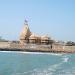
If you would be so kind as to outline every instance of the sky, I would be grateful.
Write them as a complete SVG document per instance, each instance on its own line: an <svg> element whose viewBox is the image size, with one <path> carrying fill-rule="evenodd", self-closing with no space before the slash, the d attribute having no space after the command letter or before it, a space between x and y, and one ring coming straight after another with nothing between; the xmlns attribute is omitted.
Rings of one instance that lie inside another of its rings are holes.
<svg viewBox="0 0 75 75"><path fill-rule="evenodd" d="M29 27L31 31L31 32L42 35L47 35L51 37L52 39L66 41L72 40L70 41L75 41L75 0L0 0L0 37L1 35L3 39L12 40L19 40L20 33L22 30L24 24L24 20L27 19L28 21Z"/></svg>

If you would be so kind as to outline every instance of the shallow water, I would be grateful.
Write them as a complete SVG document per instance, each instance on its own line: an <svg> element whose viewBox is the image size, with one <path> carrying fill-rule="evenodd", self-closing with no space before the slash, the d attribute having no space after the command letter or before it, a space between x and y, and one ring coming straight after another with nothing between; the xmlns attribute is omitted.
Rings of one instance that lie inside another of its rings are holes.
<svg viewBox="0 0 75 75"><path fill-rule="evenodd" d="M63 54L47 53L37 53L39 52L35 53L37 52L32 53L34 52L30 53L32 52L11 52L11 51L9 52L5 51L7 52L3 51L5 52L0 52L0 75L75 75L75 54Z"/></svg>

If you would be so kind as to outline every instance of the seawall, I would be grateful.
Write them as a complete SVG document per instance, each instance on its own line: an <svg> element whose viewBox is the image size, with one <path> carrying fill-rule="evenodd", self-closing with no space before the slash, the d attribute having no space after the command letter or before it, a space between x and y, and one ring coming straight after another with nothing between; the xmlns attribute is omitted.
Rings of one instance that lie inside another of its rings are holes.
<svg viewBox="0 0 75 75"><path fill-rule="evenodd" d="M52 47L51 49L51 45L40 45L36 44L38 45L34 44L27 44L21 45L18 43L4 42L0 42L0 51L20 51L33 52L45 52L58 53L75 53L75 46L70 46L56 45L52 45Z"/></svg>

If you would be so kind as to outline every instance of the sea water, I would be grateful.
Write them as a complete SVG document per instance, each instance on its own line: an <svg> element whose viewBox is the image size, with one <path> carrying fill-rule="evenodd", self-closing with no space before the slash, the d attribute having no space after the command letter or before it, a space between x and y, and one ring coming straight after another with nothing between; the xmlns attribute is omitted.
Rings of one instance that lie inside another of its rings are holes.
<svg viewBox="0 0 75 75"><path fill-rule="evenodd" d="M8 51L0 51L0 75L75 75L75 54L62 54L58 53L60 54L52 53L41 53L37 52L39 53L35 52L16 52L12 51L14 52Z"/></svg>

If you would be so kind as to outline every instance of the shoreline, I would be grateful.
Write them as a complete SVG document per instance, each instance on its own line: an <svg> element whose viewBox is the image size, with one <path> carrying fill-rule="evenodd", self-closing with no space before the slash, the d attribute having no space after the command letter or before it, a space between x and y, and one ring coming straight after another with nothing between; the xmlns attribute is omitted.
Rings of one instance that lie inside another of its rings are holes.
<svg viewBox="0 0 75 75"><path fill-rule="evenodd" d="M69 50L63 51L65 50L47 50L49 51L42 50L38 50L28 49L24 49L12 48L0 48L0 51L9 51L13 52L11 51L17 52L15 51L22 52L29 52L33 53L31 52L36 53L34 52L39 53L37 52L42 53L61 53L59 54L64 53L75 53L74 49L73 51Z"/></svg>
<svg viewBox="0 0 75 75"><path fill-rule="evenodd" d="M13 53L26 54L32 54L36 55L40 54L44 55L42 54L52 55L61 56L65 54L68 54L66 53L60 53L62 54L58 53L52 53L48 52L50 53L37 52L29 52L17 51L0 51L0 53Z"/></svg>

